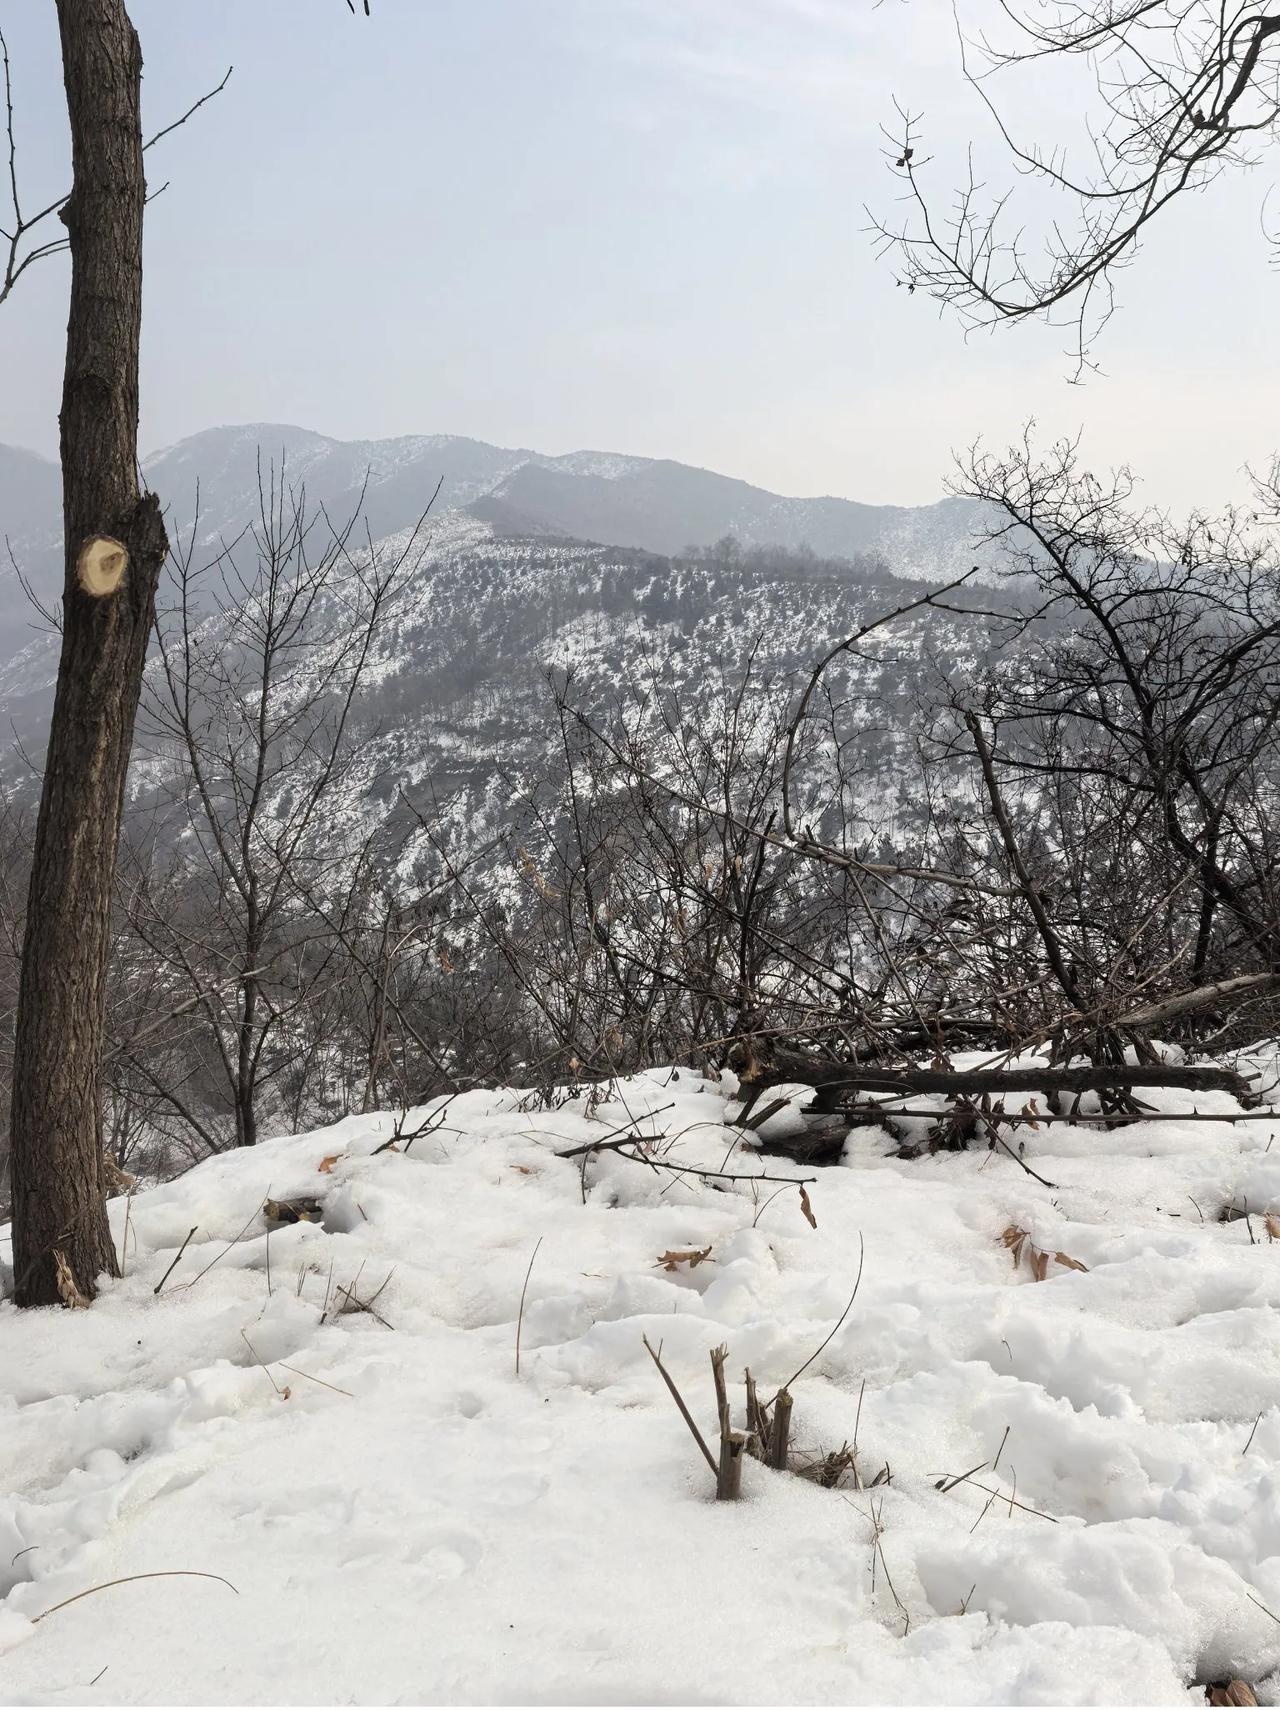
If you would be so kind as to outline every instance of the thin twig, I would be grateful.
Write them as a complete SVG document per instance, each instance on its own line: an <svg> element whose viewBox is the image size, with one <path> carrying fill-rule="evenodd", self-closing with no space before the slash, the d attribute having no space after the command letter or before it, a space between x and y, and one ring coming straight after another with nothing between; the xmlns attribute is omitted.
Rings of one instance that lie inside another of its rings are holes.
<svg viewBox="0 0 1280 1710"><path fill-rule="evenodd" d="M161 1293L164 1285L180 1261L189 1242L197 1231L199 1226L193 1226L181 1245L175 1257L159 1282L153 1290L153 1294L157 1296Z"/></svg>
<svg viewBox="0 0 1280 1710"><path fill-rule="evenodd" d="M653 1360L681 1414L715 1477L719 1477L719 1467L675 1383L661 1361L660 1354L654 1350L647 1337L642 1336L643 1344Z"/></svg>
<svg viewBox="0 0 1280 1710"><path fill-rule="evenodd" d="M257 1205L235 1238L225 1246L223 1250L194 1278L188 1283L181 1286L184 1288L190 1288L200 1281L207 1272L215 1266L243 1237L254 1220L262 1210L265 1200Z"/></svg>

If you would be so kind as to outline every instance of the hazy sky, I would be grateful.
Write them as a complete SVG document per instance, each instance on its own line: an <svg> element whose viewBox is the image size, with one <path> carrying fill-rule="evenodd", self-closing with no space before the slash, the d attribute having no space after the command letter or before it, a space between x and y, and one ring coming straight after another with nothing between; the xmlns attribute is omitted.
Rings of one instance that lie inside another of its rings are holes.
<svg viewBox="0 0 1280 1710"><path fill-rule="evenodd" d="M373 17L352 16L343 0L130 0L143 43L148 126L164 124L235 62L228 90L148 157L151 183L171 182L147 213L142 445L149 451L217 422L294 422L345 438L444 431L553 452L588 447L681 458L791 493L834 493L870 501L923 502L939 497L953 447L1011 435L1030 414L1050 433L1082 429L1093 460L1132 462L1154 500L1215 503L1240 487L1240 468L1280 447L1280 278L1270 266L1260 215L1273 170L1268 162L1174 212L1120 284L1121 309L1100 346L1107 377L1071 387L1062 332L1022 327L968 340L928 302L897 289L867 236L863 202L891 212L896 189L881 157L894 94L924 111L939 189L959 178L967 136L990 137L989 120L961 80L951 5L935 0L482 0L373 0ZM61 260L31 273L0 312L0 440L55 450L67 272ZM65 127L52 0L0 0L12 60L27 197L52 196L65 173ZM1085 89L1040 78L1011 96L1015 114L1048 140L1080 116ZM979 160L1003 179L997 152Z"/></svg>

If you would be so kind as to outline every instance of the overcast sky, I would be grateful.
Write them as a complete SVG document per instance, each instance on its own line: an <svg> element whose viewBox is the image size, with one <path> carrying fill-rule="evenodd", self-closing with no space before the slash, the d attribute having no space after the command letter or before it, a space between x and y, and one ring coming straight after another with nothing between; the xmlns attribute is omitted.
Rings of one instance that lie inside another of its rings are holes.
<svg viewBox="0 0 1280 1710"><path fill-rule="evenodd" d="M873 502L929 502L940 495L952 451L980 435L1001 442L1033 414L1046 434L1081 430L1094 461L1133 463L1157 502L1214 504L1240 488L1240 468L1280 447L1277 292L1260 218L1273 169L1268 161L1173 213L1120 284L1121 308L1099 347L1107 377L1071 387L1063 332L1027 327L969 339L929 303L897 289L867 236L864 201L891 213L895 188L881 155L894 94L923 111L939 189L960 177L966 137L990 138L990 121L961 79L951 7L936 0L486 0L376 0L367 19L331 0L130 0L143 45L148 126L164 124L235 62L226 92L148 156L151 183L170 182L147 215L142 444L152 450L211 424L290 421L344 438L444 432L555 452L588 447L679 458L792 494L832 493ZM0 440L55 451L67 274L62 260L32 271L0 313ZM52 4L0 0L11 55L26 195L54 194L65 171L65 125ZM1086 89L1041 77L1009 95L1015 115L1045 140L1080 117ZM980 163L1007 178L991 148Z"/></svg>

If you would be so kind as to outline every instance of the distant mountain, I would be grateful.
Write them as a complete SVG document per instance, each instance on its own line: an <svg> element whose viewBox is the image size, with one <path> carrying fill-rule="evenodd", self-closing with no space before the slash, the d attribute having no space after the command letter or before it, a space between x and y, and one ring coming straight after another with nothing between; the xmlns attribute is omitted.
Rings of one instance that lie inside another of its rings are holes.
<svg viewBox="0 0 1280 1710"><path fill-rule="evenodd" d="M374 441L338 441L294 427L259 424L208 430L146 460L145 473L180 525L192 518L199 481L203 533L224 530L228 519L241 520L256 498L259 459L283 462L290 476L339 515L354 510L364 486L365 515L375 538L411 525L440 481L441 508L468 508L502 533L549 535L671 555L733 534L743 544L806 547L827 558L879 553L896 575L945 581L972 561L971 536L978 509L968 501L953 498L925 507L876 506L839 498L787 498L729 477L672 461L587 451L555 456L452 436L420 436Z"/></svg>
<svg viewBox="0 0 1280 1710"><path fill-rule="evenodd" d="M210 429L146 459L145 477L166 505L171 537L185 545L194 536L194 562L205 565L254 521L272 467L337 522L359 511L374 541L406 534L441 487L427 533L431 544L410 612L402 614L379 668L378 708L390 721L375 743L384 774L485 796L500 756L533 764L548 711L543 673L551 665L575 664L603 694L643 667L674 688L738 669L758 636L767 638L760 660L772 672L797 670L868 609L890 609L912 584L937 583L970 566L976 507L956 498L920 508L876 506L836 498L792 499L681 463L587 451L555 456L445 435L344 442L288 425ZM0 581L0 779L14 778L41 755L59 648L12 576ZM57 466L30 453L0 448L0 531L39 598L52 607L61 590L60 502ZM742 550L716 546L732 535Z"/></svg>
<svg viewBox="0 0 1280 1710"><path fill-rule="evenodd" d="M500 534L573 539L670 555L732 535L743 544L807 548L829 559L879 555L893 574L914 579L945 581L973 562L971 538L978 510L970 501L952 498L924 507L881 506L832 497L788 498L732 478L669 460L584 451L556 456L443 434L345 442L285 424L210 428L146 459L146 478L165 503L172 533L186 537L195 525L199 545L235 536L252 517L257 506L259 474L273 463L335 517L348 517L363 500L363 517L375 539L413 525L440 483L439 510L467 509ZM41 599L55 599L61 584L59 476L54 464L29 452L0 447L0 532ZM0 650L9 654L20 643L26 603L12 575L0 588Z"/></svg>

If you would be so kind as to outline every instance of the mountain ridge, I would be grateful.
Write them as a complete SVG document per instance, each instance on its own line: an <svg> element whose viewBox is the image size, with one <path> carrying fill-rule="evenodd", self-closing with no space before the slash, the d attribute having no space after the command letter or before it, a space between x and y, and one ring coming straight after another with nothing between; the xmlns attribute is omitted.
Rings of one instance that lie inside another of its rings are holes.
<svg viewBox="0 0 1280 1710"><path fill-rule="evenodd" d="M438 508L471 509L502 532L573 539L670 555L733 535L745 546L777 546L839 559L878 553L890 571L910 579L945 581L970 564L977 509L969 500L945 497L926 506L877 505L832 495L790 496L677 460L590 449L554 454L448 434L341 440L292 423L250 423L210 427L148 455L143 472L166 504L172 533L204 542L241 529L257 510L259 478L273 470L306 486L311 499L339 517L361 510L374 539L413 525L439 488ZM35 453L0 445L0 529L39 596L55 599L61 583L60 514L57 465ZM23 601L13 586L0 599L0 643L8 647Z"/></svg>

